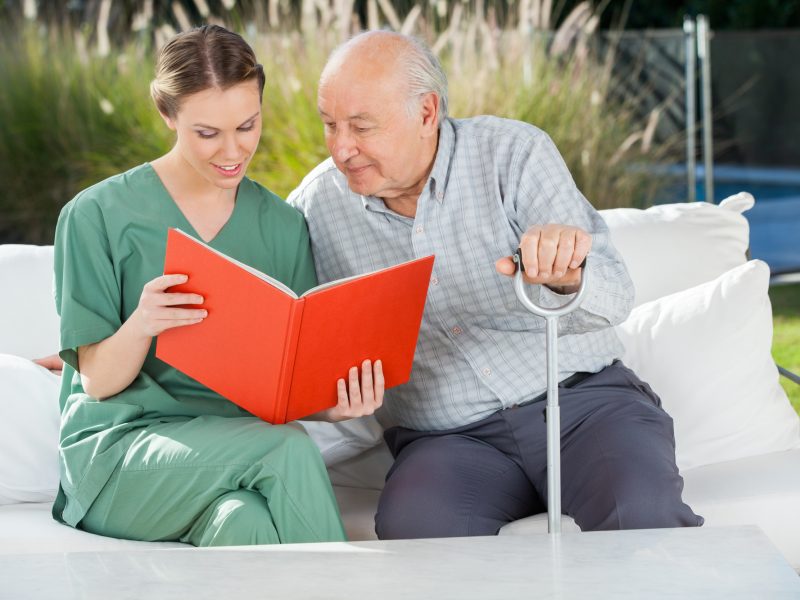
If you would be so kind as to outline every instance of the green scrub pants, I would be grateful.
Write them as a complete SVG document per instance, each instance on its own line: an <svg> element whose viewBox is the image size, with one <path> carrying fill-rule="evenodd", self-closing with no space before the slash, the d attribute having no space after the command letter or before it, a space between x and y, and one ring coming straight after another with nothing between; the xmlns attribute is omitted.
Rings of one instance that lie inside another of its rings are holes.
<svg viewBox="0 0 800 600"><path fill-rule="evenodd" d="M317 448L308 436L290 427L269 425L255 418L229 418L205 416L185 421L153 425L130 433L132 441L124 458L79 525L83 530L111 537L152 541L178 540L198 546L212 546L337 541L346 539L326 469Z"/></svg>

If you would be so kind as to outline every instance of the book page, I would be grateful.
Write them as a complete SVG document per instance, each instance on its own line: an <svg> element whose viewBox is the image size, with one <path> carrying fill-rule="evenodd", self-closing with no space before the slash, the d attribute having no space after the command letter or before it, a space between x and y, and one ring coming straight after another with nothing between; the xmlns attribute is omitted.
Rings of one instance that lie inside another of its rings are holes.
<svg viewBox="0 0 800 600"><path fill-rule="evenodd" d="M423 261L431 257L424 257L417 259L413 259L399 264L368 272L343 278L318 285L308 290L300 295L303 297L355 280L368 277L394 269L397 269L406 265L408 265L417 261Z"/></svg>
<svg viewBox="0 0 800 600"><path fill-rule="evenodd" d="M213 248L204 242L188 234L175 227L175 231L195 242L203 246L212 252L234 264L253 275L274 286L293 298L298 299L297 294L290 288L281 282L262 272L223 253ZM335 284L340 282L331 282ZM313 288L312 291L318 288Z"/></svg>

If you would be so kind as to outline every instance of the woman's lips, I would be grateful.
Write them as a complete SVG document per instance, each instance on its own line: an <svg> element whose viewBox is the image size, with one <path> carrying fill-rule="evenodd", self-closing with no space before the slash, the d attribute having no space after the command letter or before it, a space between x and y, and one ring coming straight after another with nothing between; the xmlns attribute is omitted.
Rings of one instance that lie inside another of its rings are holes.
<svg viewBox="0 0 800 600"><path fill-rule="evenodd" d="M241 172L243 163L239 163L234 165L225 165L221 166L211 163L217 172L221 175L225 177L233 177L238 176Z"/></svg>

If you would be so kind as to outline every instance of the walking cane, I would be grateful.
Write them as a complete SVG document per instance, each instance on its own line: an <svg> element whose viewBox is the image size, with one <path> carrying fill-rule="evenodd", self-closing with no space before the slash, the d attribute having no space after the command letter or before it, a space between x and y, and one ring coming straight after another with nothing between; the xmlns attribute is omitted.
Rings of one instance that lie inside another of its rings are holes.
<svg viewBox="0 0 800 600"><path fill-rule="evenodd" d="M547 397L546 410L547 440L548 513L548 533L561 533L561 477L560 454L560 412L558 400L558 321L559 317L575 311L584 299L587 281L586 260L582 264L581 282L577 292L571 300L562 306L554 308L546 308L533 303L525 292L521 249L517 249L513 257L517 267L514 280L514 286L517 297L527 310L538 316L545 318L546 324Z"/></svg>

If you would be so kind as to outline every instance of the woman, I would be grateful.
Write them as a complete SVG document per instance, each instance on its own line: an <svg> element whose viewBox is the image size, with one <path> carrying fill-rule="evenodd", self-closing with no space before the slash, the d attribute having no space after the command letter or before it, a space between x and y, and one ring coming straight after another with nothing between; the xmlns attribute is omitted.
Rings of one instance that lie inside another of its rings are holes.
<svg viewBox="0 0 800 600"><path fill-rule="evenodd" d="M301 215L264 188L243 176L260 140L264 72L243 38L218 26L207 26L178 35L161 51L150 93L167 126L176 132L176 145L164 156L86 189L63 208L56 232L56 300L61 318L61 356L65 362L61 399L62 418L60 442L61 490L53 510L57 520L101 535L140 540L180 540L197 546L343 540L344 535L335 500L319 453L309 438L291 427L268 425L154 357L153 337L172 327L192 326L206 318L202 296L169 292L169 287L188 280L184 274L161 275L168 226L179 227L222 252L271 275L300 293L316 284L306 227ZM317 416L333 421L374 411L382 402L383 378L379 362L363 365L361 384L356 367L350 370L349 387L339 380L339 405Z"/></svg>

